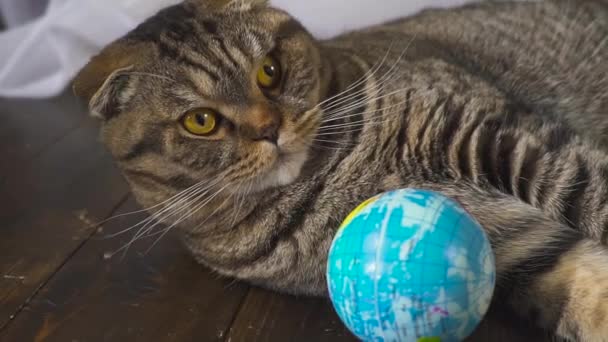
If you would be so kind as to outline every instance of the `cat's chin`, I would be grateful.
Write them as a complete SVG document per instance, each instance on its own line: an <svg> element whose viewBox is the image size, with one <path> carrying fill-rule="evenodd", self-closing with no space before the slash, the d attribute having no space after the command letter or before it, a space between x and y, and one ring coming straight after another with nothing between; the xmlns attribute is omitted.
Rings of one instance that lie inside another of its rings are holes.
<svg viewBox="0 0 608 342"><path fill-rule="evenodd" d="M301 152L285 153L279 155L274 166L257 180L254 184L256 191L262 191L271 188L288 185L294 182L299 177L301 170L307 159L307 151L299 151Z"/></svg>

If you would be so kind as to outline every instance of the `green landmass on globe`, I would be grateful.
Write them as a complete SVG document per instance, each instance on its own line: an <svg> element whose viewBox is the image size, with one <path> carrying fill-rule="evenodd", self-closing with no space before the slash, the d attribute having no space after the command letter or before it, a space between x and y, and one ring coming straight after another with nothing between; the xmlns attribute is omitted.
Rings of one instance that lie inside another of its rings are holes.
<svg viewBox="0 0 608 342"><path fill-rule="evenodd" d="M417 342L441 342L441 341L440 337L421 337L423 338L419 338Z"/></svg>

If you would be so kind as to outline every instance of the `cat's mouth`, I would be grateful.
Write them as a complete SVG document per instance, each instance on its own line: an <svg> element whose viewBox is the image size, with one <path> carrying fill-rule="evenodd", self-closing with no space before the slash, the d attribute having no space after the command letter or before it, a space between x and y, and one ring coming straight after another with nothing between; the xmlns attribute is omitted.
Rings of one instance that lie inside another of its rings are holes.
<svg viewBox="0 0 608 342"><path fill-rule="evenodd" d="M268 144L264 147L265 153L272 155L271 160L264 169L251 182L255 192L266 190L270 188L284 186L293 183L300 176L301 170L305 163L308 157L308 151L302 146L296 146L291 139L280 139L277 144Z"/></svg>
<svg viewBox="0 0 608 342"><path fill-rule="evenodd" d="M307 154L305 151L295 152L289 152L279 149L278 154L275 164L271 170L266 176L267 182L275 186L281 186L289 184L296 180L300 174L302 168L307 158Z"/></svg>

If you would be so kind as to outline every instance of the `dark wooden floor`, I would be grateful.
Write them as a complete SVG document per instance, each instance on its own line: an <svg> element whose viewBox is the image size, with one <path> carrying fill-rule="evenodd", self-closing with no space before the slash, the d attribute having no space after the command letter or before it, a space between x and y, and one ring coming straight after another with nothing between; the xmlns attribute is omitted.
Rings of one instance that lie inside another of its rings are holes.
<svg viewBox="0 0 608 342"><path fill-rule="evenodd" d="M42 101L2 99L0 106L0 341L210 341L354 341L326 300L278 295L215 275L192 260L171 235L166 238L148 253L143 255L152 241L135 246L124 258L104 259L104 254L123 245L130 236L108 239L104 236L121 230L140 220L141 216L125 216L99 226L95 224L110 216L137 209L124 180L97 139L97 125L70 94L55 99ZM536 334L524 338L511 326L484 325L477 334L477 341L541 340Z"/></svg>

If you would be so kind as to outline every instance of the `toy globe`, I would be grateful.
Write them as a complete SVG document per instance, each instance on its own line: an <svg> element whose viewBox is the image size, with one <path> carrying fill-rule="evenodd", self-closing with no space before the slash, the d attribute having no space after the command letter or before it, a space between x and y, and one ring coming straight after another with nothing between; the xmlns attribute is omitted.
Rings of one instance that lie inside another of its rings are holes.
<svg viewBox="0 0 608 342"><path fill-rule="evenodd" d="M329 293L337 313L350 330L363 341L403 341L426 342L461 341L471 334L480 322L488 309L495 285L495 267L493 254L487 237L477 222L472 218L454 201L440 194L423 190L405 189L382 194L366 201L350 214L339 229L329 252L327 275Z"/></svg>

